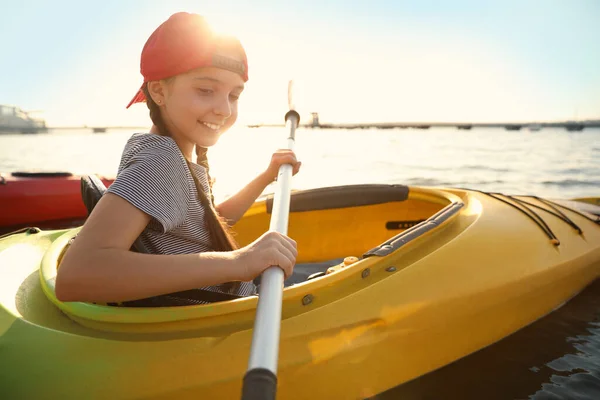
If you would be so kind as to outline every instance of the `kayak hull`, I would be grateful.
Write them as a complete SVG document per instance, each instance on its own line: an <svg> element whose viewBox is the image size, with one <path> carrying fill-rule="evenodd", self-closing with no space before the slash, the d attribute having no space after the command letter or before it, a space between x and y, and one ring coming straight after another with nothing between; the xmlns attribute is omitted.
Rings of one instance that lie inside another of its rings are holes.
<svg viewBox="0 0 600 400"><path fill-rule="evenodd" d="M80 176L67 173L14 173L10 174L3 174L0 183L0 207L3 211L0 215L0 232L9 232L27 226L33 226L56 229L81 225L87 216L87 211L81 199L80 182ZM113 179L101 177L104 184L108 186L113 183Z"/></svg>
<svg viewBox="0 0 600 400"><path fill-rule="evenodd" d="M600 268L600 225L567 209L563 212L583 229L582 235L559 219L539 213L562 243L554 246L537 226L518 211L480 192L411 188L407 200L335 209L297 211L290 214L290 236L298 240L301 262L312 262L319 258L357 255L357 249L370 250L383 233L361 215L370 215L375 221L394 210L396 222L419 221L421 208L426 215L456 204L463 204L442 223L382 256L367 256L330 274L284 289L278 376L278 399L370 397L450 363L506 337L562 305L597 278ZM76 232L68 230L18 234L0 240L0 359L7 361L0 369L0 387L13 398L183 398L239 398L249 355L256 298L199 306L158 309L126 309L79 303L59 303L52 295L52 268L56 269L60 251ZM240 242L248 242L268 221L265 202L257 202L236 228ZM320 250L310 239L318 232L328 235L338 232L340 239L331 241Z"/></svg>

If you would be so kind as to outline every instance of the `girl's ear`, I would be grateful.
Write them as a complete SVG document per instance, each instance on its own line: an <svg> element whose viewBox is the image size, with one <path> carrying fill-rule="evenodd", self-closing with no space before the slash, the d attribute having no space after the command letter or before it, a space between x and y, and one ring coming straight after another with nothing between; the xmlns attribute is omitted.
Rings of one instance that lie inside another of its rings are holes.
<svg viewBox="0 0 600 400"><path fill-rule="evenodd" d="M162 81L149 81L148 84L148 91L153 100L156 104L161 105L165 103L165 89L164 85Z"/></svg>

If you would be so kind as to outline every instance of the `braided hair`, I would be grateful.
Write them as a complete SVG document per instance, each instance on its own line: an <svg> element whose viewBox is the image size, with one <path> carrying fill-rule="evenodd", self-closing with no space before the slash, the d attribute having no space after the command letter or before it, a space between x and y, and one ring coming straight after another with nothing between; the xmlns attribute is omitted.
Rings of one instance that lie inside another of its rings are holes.
<svg viewBox="0 0 600 400"><path fill-rule="evenodd" d="M208 177L209 184L211 188L211 195L209 199L204 191L200 182L193 171L190 161L186 159L187 164L196 187L197 198L205 209L204 218L205 227L208 230L214 251L231 251L239 248L239 246L233 237L229 225L223 217L219 215L214 206L214 197L212 194L212 182L209 174L208 176L209 166L207 156L207 148L196 145L197 163L206 168ZM149 94L148 84L145 84L143 88L150 117L154 125L158 128L159 134L163 136L172 137L164 121L159 107ZM228 290L236 290L240 284L239 282L231 282L226 284Z"/></svg>

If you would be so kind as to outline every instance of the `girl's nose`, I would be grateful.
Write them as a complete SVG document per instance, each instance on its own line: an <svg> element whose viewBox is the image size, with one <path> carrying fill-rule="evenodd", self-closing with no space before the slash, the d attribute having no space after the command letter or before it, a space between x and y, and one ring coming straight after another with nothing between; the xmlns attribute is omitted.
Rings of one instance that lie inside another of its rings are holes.
<svg viewBox="0 0 600 400"><path fill-rule="evenodd" d="M222 116L226 118L230 116L232 112L231 109L231 105L228 97L224 98L220 98L216 103L214 107L214 113L218 115Z"/></svg>

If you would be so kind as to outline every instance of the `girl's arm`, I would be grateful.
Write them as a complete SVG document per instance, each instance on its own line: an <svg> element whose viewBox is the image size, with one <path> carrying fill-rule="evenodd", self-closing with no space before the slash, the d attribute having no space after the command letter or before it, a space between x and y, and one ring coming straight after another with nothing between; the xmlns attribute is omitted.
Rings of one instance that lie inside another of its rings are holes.
<svg viewBox="0 0 600 400"><path fill-rule="evenodd" d="M269 167L240 191L216 206L217 211L221 216L227 220L230 225L234 225L245 213L269 184L275 180L278 174L280 165L289 164L293 165L293 176L300 170L301 162L297 161L294 153L289 150L278 150L273 155Z"/></svg>
<svg viewBox="0 0 600 400"><path fill-rule="evenodd" d="M242 275L236 265L235 254L231 252L176 255L159 255L143 254L130 251L130 247L150 221L150 217L120 197L108 192L98 203L61 262L56 281L56 295L60 301L117 302L138 299L236 280Z"/></svg>
<svg viewBox="0 0 600 400"><path fill-rule="evenodd" d="M234 225L245 213L256 200L268 185L274 180L264 173L262 173L236 194L228 198L216 206L217 211L230 225Z"/></svg>
<svg viewBox="0 0 600 400"><path fill-rule="evenodd" d="M287 276L291 275L297 254L296 241L276 232L267 232L246 247L230 252L210 252L180 255L159 255L143 254L130 251L131 246L152 218L117 195L108 192L100 200L64 257L58 269L55 291L58 299L62 301L107 302L119 302L139 299L232 281L250 281L271 265L279 265Z"/></svg>

